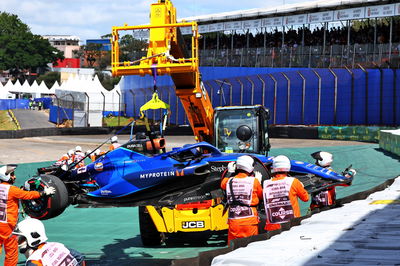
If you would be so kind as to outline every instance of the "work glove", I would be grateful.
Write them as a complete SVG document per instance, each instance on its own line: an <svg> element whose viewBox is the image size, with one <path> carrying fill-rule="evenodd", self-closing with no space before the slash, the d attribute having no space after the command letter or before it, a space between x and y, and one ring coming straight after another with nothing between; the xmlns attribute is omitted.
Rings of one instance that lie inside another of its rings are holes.
<svg viewBox="0 0 400 266"><path fill-rule="evenodd" d="M45 187L43 191L42 192L42 197L43 195L47 196L50 196L55 194L56 190L55 188L51 187Z"/></svg>
<svg viewBox="0 0 400 266"><path fill-rule="evenodd" d="M356 170L354 169L350 169L345 173L345 177L350 178L354 177L356 174Z"/></svg>
<svg viewBox="0 0 400 266"><path fill-rule="evenodd" d="M236 162L230 162L227 167L228 169L228 173L235 173L236 169Z"/></svg>
<svg viewBox="0 0 400 266"><path fill-rule="evenodd" d="M262 175L259 171L255 171L255 173L254 171L255 177L259 182L261 185L262 179Z"/></svg>

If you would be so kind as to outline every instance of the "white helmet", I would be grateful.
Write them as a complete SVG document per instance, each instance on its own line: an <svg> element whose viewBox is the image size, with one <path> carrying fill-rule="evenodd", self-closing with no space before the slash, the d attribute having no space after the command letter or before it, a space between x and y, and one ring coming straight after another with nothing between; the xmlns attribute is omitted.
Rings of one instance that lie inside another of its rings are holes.
<svg viewBox="0 0 400 266"><path fill-rule="evenodd" d="M271 171L272 173L283 172L289 172L291 168L291 164L289 158L283 155L280 155L273 158L273 162Z"/></svg>
<svg viewBox="0 0 400 266"><path fill-rule="evenodd" d="M48 238L47 237L45 232L45 228L43 224L40 220L28 217L29 218L24 219L23 221L19 222L13 233L16 235L18 235L22 236L26 238L27 244L30 247L36 247L42 243L46 242Z"/></svg>
<svg viewBox="0 0 400 266"><path fill-rule="evenodd" d="M327 167L331 166L331 165L333 161L333 156L331 153L322 151L321 151L311 154L311 156L316 160L316 164L322 167Z"/></svg>
<svg viewBox="0 0 400 266"><path fill-rule="evenodd" d="M75 149L76 152L81 152L82 150L83 149L79 146L76 146Z"/></svg>
<svg viewBox="0 0 400 266"><path fill-rule="evenodd" d="M72 156L74 153L75 152L71 149L72 150L69 150L67 154L69 155L67 156Z"/></svg>
<svg viewBox="0 0 400 266"><path fill-rule="evenodd" d="M245 155L241 156L237 159L236 166L237 169L241 169L247 172L248 173L252 173L254 169L254 159L248 155Z"/></svg>
<svg viewBox="0 0 400 266"><path fill-rule="evenodd" d="M100 150L98 149L96 149L94 153L96 156L99 155L100 155Z"/></svg>
<svg viewBox="0 0 400 266"><path fill-rule="evenodd" d="M6 165L2 167L0 167L0 180L2 181L9 182L11 178L11 175L15 170L17 166L18 165Z"/></svg>
<svg viewBox="0 0 400 266"><path fill-rule="evenodd" d="M118 142L118 137L117 136L113 136L111 139L111 143L114 143Z"/></svg>

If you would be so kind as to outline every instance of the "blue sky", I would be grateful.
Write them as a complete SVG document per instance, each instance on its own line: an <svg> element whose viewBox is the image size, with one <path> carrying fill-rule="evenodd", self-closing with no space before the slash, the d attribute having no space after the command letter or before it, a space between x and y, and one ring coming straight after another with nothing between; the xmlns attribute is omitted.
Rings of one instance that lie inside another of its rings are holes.
<svg viewBox="0 0 400 266"><path fill-rule="evenodd" d="M57 34L64 35L75 35L79 37L83 43L87 39L100 38L100 36L110 33L112 26L121 26L125 23L132 25L149 24L149 8L151 3L158 2L155 0L66 0L0 0L0 11L15 14L26 24L29 26L34 34L47 35ZM178 17L179 18L210 14L223 12L257 8L261 8L301 2L306 2L299 0L253 0L249 1L229 0L172 0L173 3L177 9Z"/></svg>

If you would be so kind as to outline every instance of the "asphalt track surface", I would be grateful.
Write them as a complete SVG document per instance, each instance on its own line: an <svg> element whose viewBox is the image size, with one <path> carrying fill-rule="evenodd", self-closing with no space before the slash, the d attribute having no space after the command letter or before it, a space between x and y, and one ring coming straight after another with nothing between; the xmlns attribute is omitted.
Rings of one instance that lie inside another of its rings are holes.
<svg viewBox="0 0 400 266"><path fill-rule="evenodd" d="M16 109L12 111L14 112L14 114L20 125L21 129L47 128L54 127L54 124L48 121L49 119L49 114L44 111L25 109Z"/></svg>
<svg viewBox="0 0 400 266"><path fill-rule="evenodd" d="M140 240L137 208L80 208L68 207L64 213L53 219L44 221L49 241L61 242L85 254L87 258L87 265L169 265L172 260L197 256L199 252L225 247L225 235L217 236L207 242L196 236L185 236L180 238L188 241L169 240L168 244L153 248L144 248ZM341 141L281 139L271 139L272 148L270 155L284 154L293 159L308 161L312 161L310 154L319 150L323 150L333 153L335 158L333 167L339 171L345 168L351 163L358 173L351 187L343 188L338 188L338 198L368 189L400 174L399 157L393 157L379 149L377 144ZM38 167L49 165L69 149L73 148L77 145L82 146L83 150L92 149L110 136L62 136L16 139L0 139L0 147L2 151L0 155L0 164L13 163L21 164L17 169L17 185L21 185L28 177L33 175ZM194 138L190 136L167 137L167 147L181 146L186 143L194 143ZM301 208L304 215L309 203L304 203ZM128 140L129 136L120 136L121 142ZM20 265L23 265L25 257L19 256Z"/></svg>

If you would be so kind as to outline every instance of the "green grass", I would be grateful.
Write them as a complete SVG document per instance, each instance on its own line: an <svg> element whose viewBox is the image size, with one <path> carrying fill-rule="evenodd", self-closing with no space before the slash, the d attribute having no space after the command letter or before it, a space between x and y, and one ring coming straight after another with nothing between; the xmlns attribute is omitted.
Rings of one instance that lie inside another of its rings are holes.
<svg viewBox="0 0 400 266"><path fill-rule="evenodd" d="M17 130L17 128L15 124L12 120L10 116L8 115L8 111L6 110L0 110L0 130Z"/></svg>

